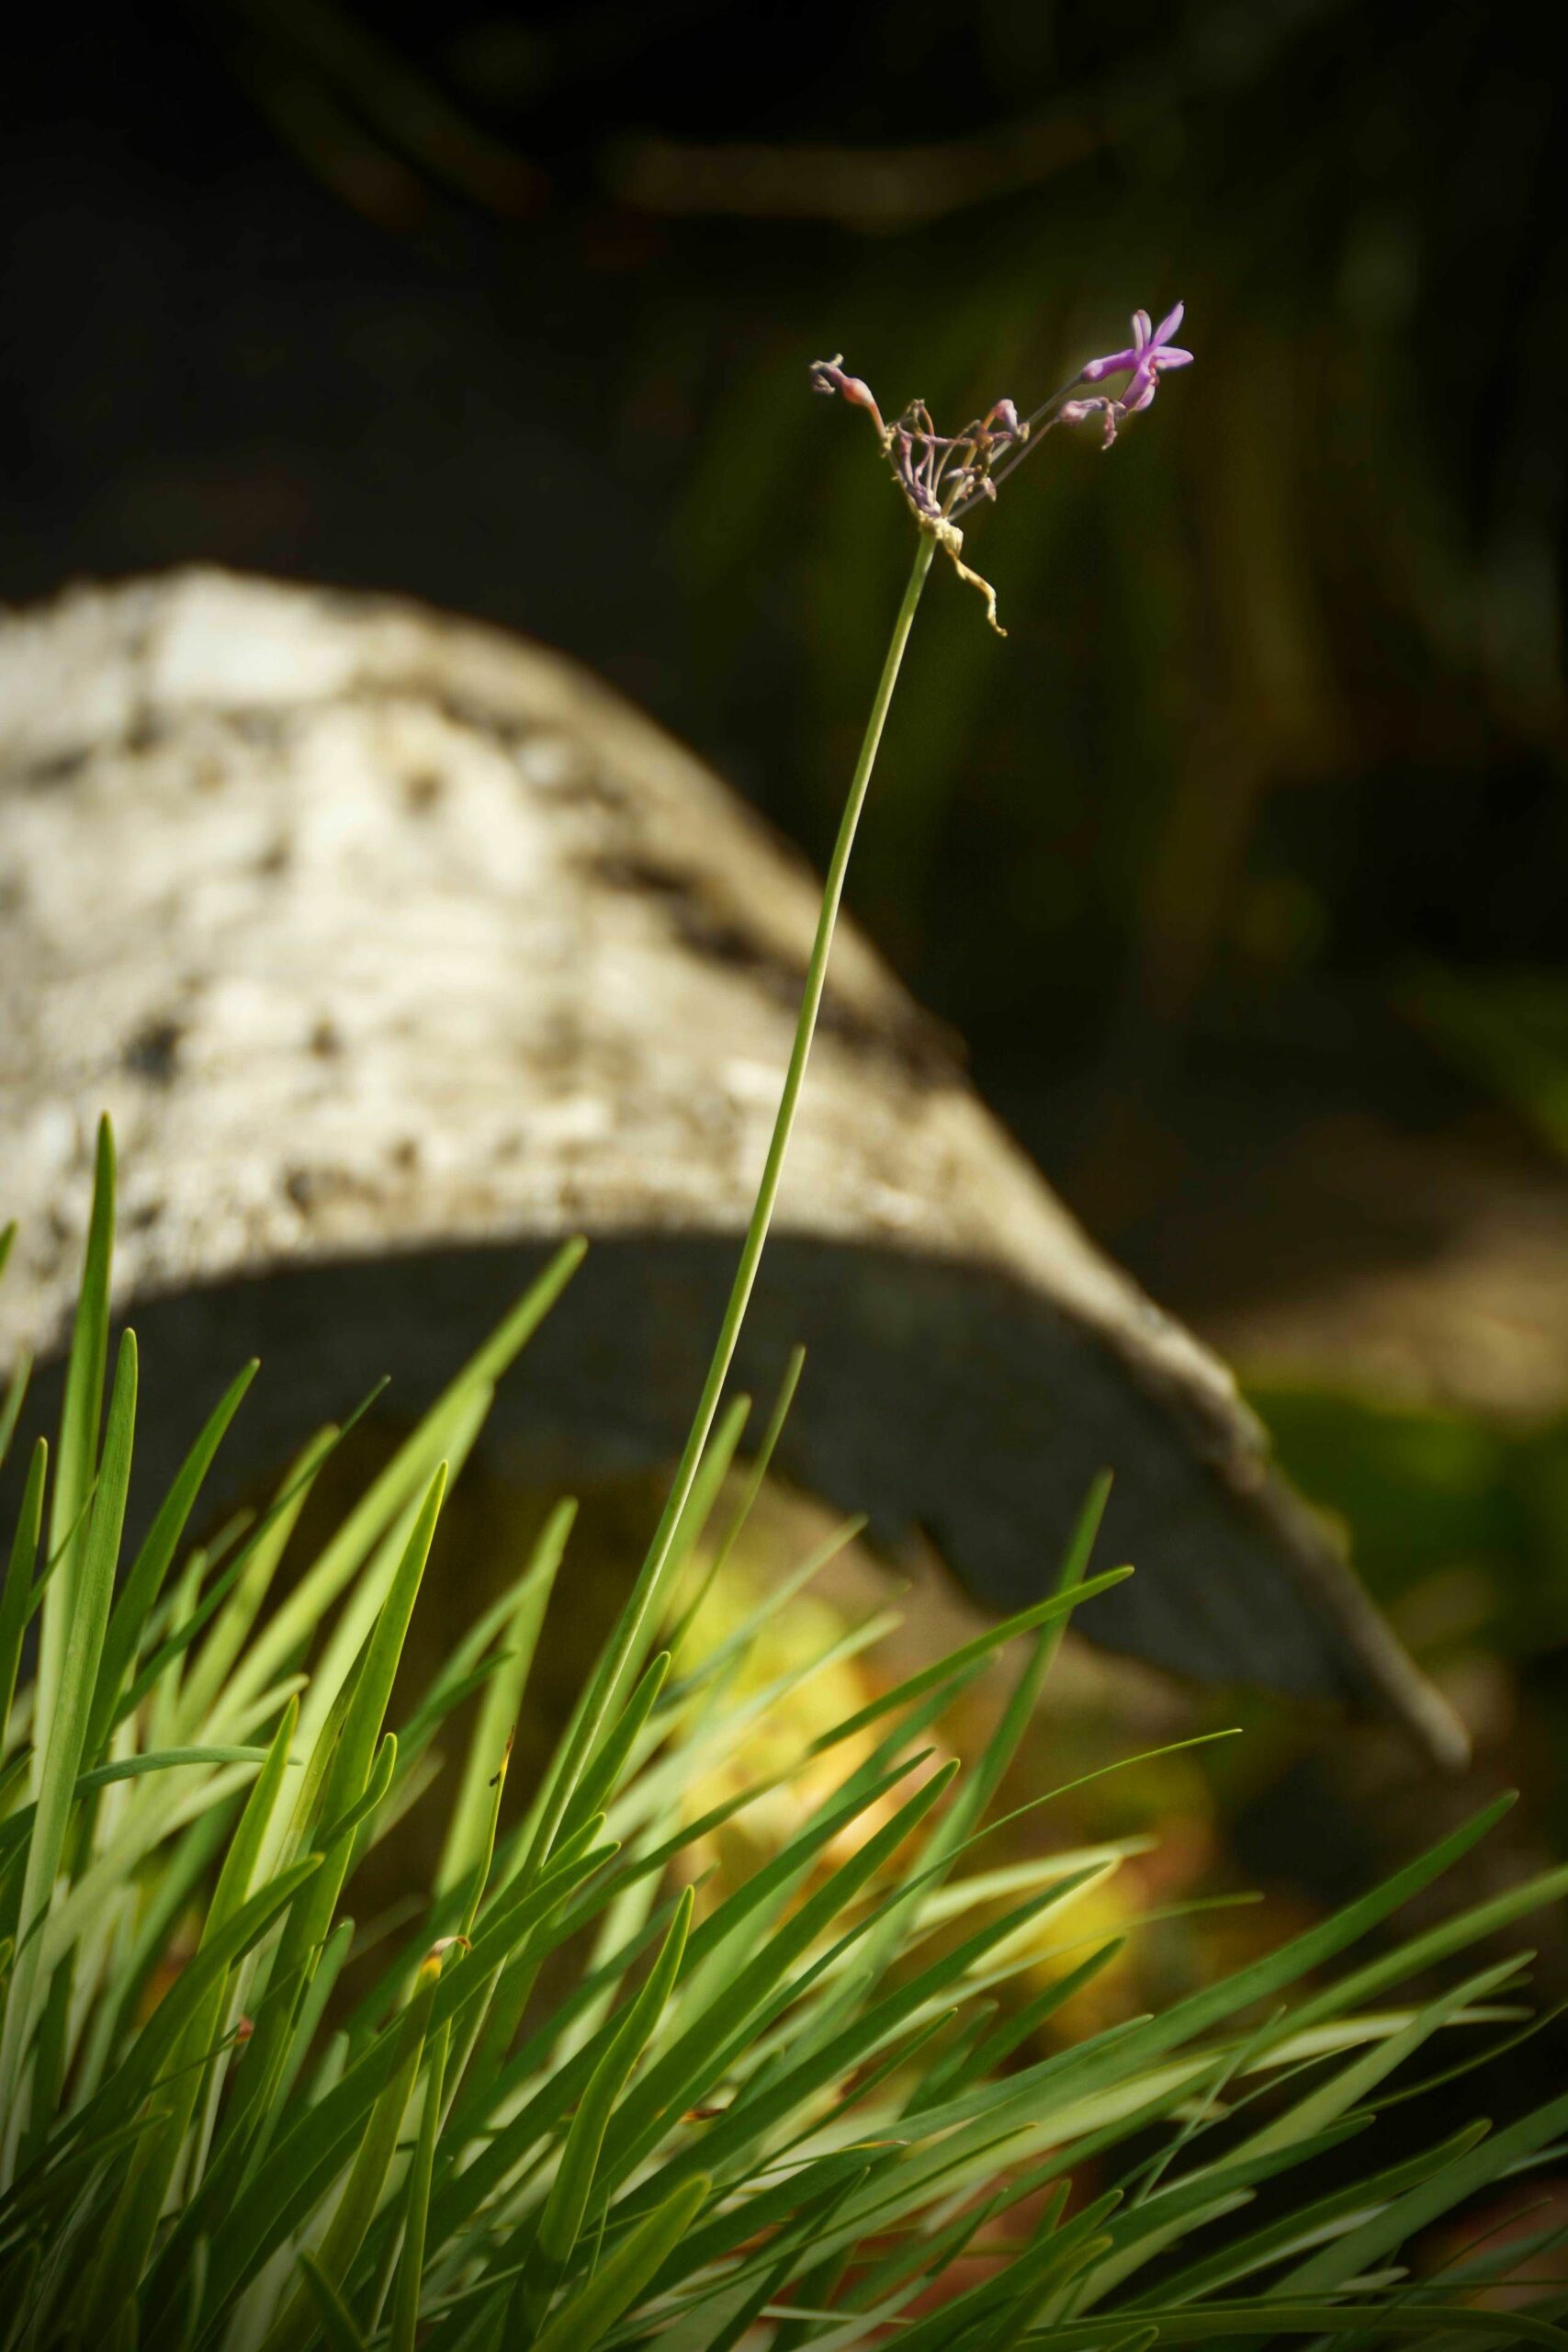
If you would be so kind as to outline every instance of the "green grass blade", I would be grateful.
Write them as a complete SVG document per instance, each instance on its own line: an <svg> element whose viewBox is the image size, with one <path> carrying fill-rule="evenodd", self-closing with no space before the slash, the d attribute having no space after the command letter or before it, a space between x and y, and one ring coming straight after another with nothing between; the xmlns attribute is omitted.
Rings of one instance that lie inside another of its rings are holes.
<svg viewBox="0 0 1568 2352"><path fill-rule="evenodd" d="M317 1739L312 1757L328 1751L319 1797L319 1813L334 1825L324 1842L324 1863L288 1916L274 1965L280 1981L296 1975L302 1985L325 1939L350 1866L352 1840L342 1821L367 1792L385 1715L428 1556L445 1490L446 1465L440 1465L430 1481L390 1585L355 1672L341 1684L338 1698L349 1693L333 1739L331 1714ZM291 2031L291 2013L281 2007L273 2011L267 2029L258 2028L247 2059L246 2075L252 2102L269 2097Z"/></svg>
<svg viewBox="0 0 1568 2352"><path fill-rule="evenodd" d="M589 2082L571 2125L514 2303L527 2331L537 2329L566 2274L581 2229L611 2116L662 2016L680 1973L695 1897L687 1888L652 1969Z"/></svg>
<svg viewBox="0 0 1568 2352"><path fill-rule="evenodd" d="M568 1839L592 1814L606 1810L658 1701L671 1665L671 1654L665 1650L650 1660L647 1669L584 1770L560 1824L558 1836Z"/></svg>
<svg viewBox="0 0 1568 2352"><path fill-rule="evenodd" d="M252 1746L225 1746L149 1751L114 1760L80 1773L74 1784L74 1798L79 1799L107 1786L154 1773L205 1763L264 1763L268 1750ZM36 1804L20 1808L0 1826L0 1856L4 1856L13 1845L24 1842L32 1831L37 1814Z"/></svg>
<svg viewBox="0 0 1568 2352"><path fill-rule="evenodd" d="M424 1489L455 1433L469 1412L476 1391L491 1388L529 1340L581 1263L587 1245L576 1238L562 1247L491 1337L440 1395L312 1565L271 1623L252 1642L236 1673L231 1695L237 1702L265 1686L288 1663L399 1514Z"/></svg>
<svg viewBox="0 0 1568 2352"><path fill-rule="evenodd" d="M315 2316L330 2352L368 2352L367 2343L321 2263L308 2251L300 2252L299 2265Z"/></svg>
<svg viewBox="0 0 1568 2352"><path fill-rule="evenodd" d="M668 1711L682 1706L701 1690L722 1678L730 1667L750 1651L767 1624L787 1610L798 1593L860 1536L868 1523L864 1515L854 1515L840 1522L797 1566L771 1582L755 1606L684 1674L669 1685L662 1702ZM674 1651L673 1640L665 1645Z"/></svg>
<svg viewBox="0 0 1568 2352"><path fill-rule="evenodd" d="M137 1351L133 1335L127 1331L121 1344L105 1440L103 1471L82 1558L53 1704L39 1719L47 1730L18 1912L18 1944L0 2039L0 2115L7 2119L0 2185L10 2183L20 2121L22 2072L38 2015L38 1984L41 1948L37 1933L49 1908L61 1866L84 1753L91 1703L108 1615L130 1478L137 1395Z"/></svg>
<svg viewBox="0 0 1568 2352"><path fill-rule="evenodd" d="M416 1994L398 2026L395 2062L389 2078L374 2105L345 2183L318 2248L317 2260L321 2277L334 2290L341 2290L371 2223L396 2153L404 2117L421 2066L442 1963L437 1957L423 1963ZM302 2284L287 2304L265 2340L263 2352L304 2352L314 2328L316 2310L308 2284Z"/></svg>
<svg viewBox="0 0 1568 2352"><path fill-rule="evenodd" d="M740 2099L703 2137L701 2160L705 2169L719 2177L775 2124L830 2089L919 2011L959 1990L966 1974L987 1952L1061 1898L1090 1873L1085 1872L987 1925L902 1985L852 2018L830 2041L814 2049L753 2096ZM678 2177L682 2160L676 2159L673 2177Z"/></svg>
<svg viewBox="0 0 1568 2352"><path fill-rule="evenodd" d="M302 2222L339 2171L386 2082L393 2044L386 2034L305 2115L293 2117L246 2187L243 2209L236 2207L212 2252L212 2293L220 2310L281 2239ZM443 1975L436 1990L429 2032L457 2024L467 2008L482 1995L488 1973L552 1917L583 1878L601 1867L608 1850L585 1841L581 1853L559 1856L526 1894L513 1889L474 1935L472 1955ZM462 2177L460 2204L481 2193L483 2156ZM434 2242L444 2242L450 2223L437 2190L431 2225Z"/></svg>
<svg viewBox="0 0 1568 2352"><path fill-rule="evenodd" d="M1568 2095L1563 2095L1487 2137L1407 2191L1358 2228L1296 2267L1279 2285L1281 2295L1304 2299L1322 2290L1337 2288L1461 2203L1500 2179L1509 2165L1547 2144L1568 2122Z"/></svg>
<svg viewBox="0 0 1568 2352"><path fill-rule="evenodd" d="M33 1578L41 1531L44 1490L47 1471L48 1442L40 1436L33 1448L0 1600L0 1752L4 1751L27 1623L30 1614Z"/></svg>
<svg viewBox="0 0 1568 2352"><path fill-rule="evenodd" d="M830 1923L876 1876L945 1794L958 1768L955 1762L934 1773L863 1847L840 1864L823 1887L774 1931L726 1987L721 2018L705 2010L694 2017L627 2098L616 2118L606 2149L605 2172L616 2181L640 2159L661 2115L697 2106L712 2085L722 2076L738 2041L743 2042L779 1996L788 1971L811 1947Z"/></svg>
<svg viewBox="0 0 1568 2352"><path fill-rule="evenodd" d="M1342 2303L1269 2300L1243 2303L1206 2303L1199 2312L1160 2310L1147 2313L1160 2345L1205 2343L1209 2338L1235 2335L1267 2339L1284 2335L1325 2337L1412 2336L1430 2344L1439 2331L1498 2338L1503 2317L1498 2312L1449 2301L1402 2306L1363 2298ZM1515 2345L1539 2345L1568 2352L1568 2332L1514 2309L1506 2313L1506 2339ZM1055 2347L1061 2339L1056 2330L1021 2339Z"/></svg>
<svg viewBox="0 0 1568 2352"><path fill-rule="evenodd" d="M270 1928L319 1864L312 1855L293 1865L262 1888L191 1961L138 2035L112 2078L94 2098L76 2110L59 2134L56 2148L62 2150L118 2129L157 2086L206 1994ZM36 2163L0 2201L0 2218L10 2197L25 2190L44 2168ZM51 2148L47 2161L54 2162L56 2150Z"/></svg>
<svg viewBox="0 0 1568 2352"><path fill-rule="evenodd" d="M599 1746L607 1734L650 1645L651 1632L713 1507L743 1430L750 1407L743 1397L730 1407L714 1432L671 1526L659 1539L592 1670L558 1743L536 1804L532 1830L521 1866L525 1877L539 1868L551 1852L581 1782Z"/></svg>
<svg viewBox="0 0 1568 2352"><path fill-rule="evenodd" d="M569 1501L557 1506L545 1524L506 1616L504 1640L508 1656L487 1690L470 1743L461 1786L452 1813L436 1882L438 1893L459 1883L475 1870L491 1812L490 1791L497 1772L502 1769L513 1725L518 1718L545 1614L576 1515L576 1504Z"/></svg>
<svg viewBox="0 0 1568 2352"><path fill-rule="evenodd" d="M592 2352L634 2303L664 2262L668 2254L687 2233L709 2194L710 2183L700 2175L669 2194L634 2230L536 2338L532 2352Z"/></svg>
<svg viewBox="0 0 1568 2352"><path fill-rule="evenodd" d="M1048 2019L1124 1950L1127 1938L1121 1936L1109 1939L1060 1979L1035 1996L1012 2017L1003 2020L975 2050L972 2060L953 2087L954 2094L971 2080L998 2074L1011 2052L1035 2035Z"/></svg>
<svg viewBox="0 0 1568 2352"><path fill-rule="evenodd" d="M29 1385L33 1363L31 1353L24 1349L16 1360L0 1407L0 1466L6 1459Z"/></svg>
<svg viewBox="0 0 1568 2352"><path fill-rule="evenodd" d="M152 1609L217 1450L258 1368L254 1358L226 1390L187 1454L126 1577L111 1612L87 1736L87 1754L96 1756L111 1728L124 1681L132 1666L147 1618Z"/></svg>
<svg viewBox="0 0 1568 2352"><path fill-rule="evenodd" d="M1568 1865L1561 1865L1454 1915L1307 1997L1293 2013L1293 2029L1302 2031L1326 2018L1362 2008L1391 1986L1416 1977L1469 1946L1494 1936L1520 1918L1562 1902L1568 1894ZM1483 1831L1514 1800L1506 1796L1480 1822Z"/></svg>
<svg viewBox="0 0 1568 2352"><path fill-rule="evenodd" d="M1005 1620L951 1652L946 1657L914 1674L819 1736L813 1744L813 1752L820 1752L855 1735L880 1719L948 1682L970 1666L986 1660L1010 1640L1068 1616L1076 1607L1122 1583L1134 1572L1129 1567L1121 1567L1052 1595Z"/></svg>
<svg viewBox="0 0 1568 2352"><path fill-rule="evenodd" d="M1352 2222L1356 2216L1389 2203L1480 2143L1489 2128L1483 2122L1466 2127L1438 2145L1371 2177L1354 2180L1303 2207L1290 2209L1282 2217L1168 2276L1159 2288L1140 2300L1167 2306L1186 2306L1289 2255L1305 2242Z"/></svg>
<svg viewBox="0 0 1568 2352"><path fill-rule="evenodd" d="M204 2060L220 2030L226 1979L219 1975L194 2013L169 2065L173 2078L164 2091L169 2109L156 2134L139 2149L97 2249L84 2303L82 2331L89 2341L109 2327L143 2275L188 2125L203 2092ZM280 1800L299 1708L291 1700L252 1791L224 1861L203 1928L202 1944L210 1946L246 1902L272 1814Z"/></svg>
<svg viewBox="0 0 1568 2352"><path fill-rule="evenodd" d="M75 1529L95 1473L107 1363L116 1180L113 1133L106 1117L97 1131L94 1190L83 1272L68 1361L56 1455L48 1543L50 1555L62 1552L58 1583L46 1600L41 1623L37 1684L37 1720L45 1726L54 1720L71 1625L78 1599L79 1566L85 1537ZM43 1769L40 1740L38 1770Z"/></svg>
<svg viewBox="0 0 1568 2352"><path fill-rule="evenodd" d="M953 1862L975 1833L1022 1739L1067 1628L1071 1610L1087 1592L1084 1582L1111 1487L1110 1474L1102 1473L1093 1482L1066 1548L1051 1600L1062 1604L1057 1612L1036 1626L1029 1652L999 1720L930 1841L920 1889L911 1890L909 1903L890 1912L866 1953L866 1966L873 1978L882 1975L917 1926L922 1909L945 1875L936 1865ZM987 1653L971 1645L975 1663Z"/></svg>
<svg viewBox="0 0 1568 2352"><path fill-rule="evenodd" d="M416 2352L431 2191L436 2143L441 2120L450 2028L444 2026L434 2034L417 2137L408 2177L403 2233L393 2289L389 2352Z"/></svg>
<svg viewBox="0 0 1568 2352"><path fill-rule="evenodd" d="M661 1645L676 1657L703 1604L730 1560L760 1496L790 1410L805 1362L805 1349L796 1346L791 1352L775 1403L739 1504L692 1597L671 1625Z"/></svg>
<svg viewBox="0 0 1568 2352"><path fill-rule="evenodd" d="M1436 2033L1472 2005L1484 2001L1519 1973L1532 1954L1519 1954L1476 1973L1423 2007L1402 2029L1325 2080L1246 2141L1237 2154L1245 2158L1309 2138L1337 2118L1363 2103L1377 2086Z"/></svg>

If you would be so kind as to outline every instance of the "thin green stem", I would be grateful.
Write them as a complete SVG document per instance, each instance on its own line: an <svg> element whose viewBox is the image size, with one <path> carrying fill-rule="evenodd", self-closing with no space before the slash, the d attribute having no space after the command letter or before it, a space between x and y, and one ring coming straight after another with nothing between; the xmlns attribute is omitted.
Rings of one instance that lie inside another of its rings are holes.
<svg viewBox="0 0 1568 2352"><path fill-rule="evenodd" d="M547 1856L583 1767L609 1714L637 1668L674 1536L692 1493L728 1375L771 1225L815 1032L848 867L883 733L916 612L934 553L936 540L922 530L879 680L827 873L792 1050L759 1187L707 1374L680 1462L654 1537L617 1632L584 1694L536 1836L529 1867L536 1869Z"/></svg>

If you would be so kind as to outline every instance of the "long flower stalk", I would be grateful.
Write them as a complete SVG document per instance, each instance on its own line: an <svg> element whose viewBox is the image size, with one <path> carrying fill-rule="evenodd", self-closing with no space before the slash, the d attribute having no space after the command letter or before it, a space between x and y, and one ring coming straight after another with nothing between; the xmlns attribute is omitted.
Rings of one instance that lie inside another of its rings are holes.
<svg viewBox="0 0 1568 2352"><path fill-rule="evenodd" d="M729 1374L775 1208L820 1009L847 872L909 636L938 541L922 528L893 629L829 861L791 1052L758 1189L705 1383L659 1524L615 1634L581 1700L564 1744L525 1867L536 1871L545 1860L596 1742L642 1660L661 1596L664 1573L682 1518L690 1500Z"/></svg>
<svg viewBox="0 0 1568 2352"><path fill-rule="evenodd" d="M964 581L982 593L992 627L1001 634L994 591L963 559L964 536L954 517L996 496L996 480L1019 461L1029 440L1055 424L1100 414L1108 445L1122 419L1150 405L1162 370L1189 365L1191 355L1166 342L1183 317L1180 304L1155 330L1143 311L1134 315L1133 346L1091 361L1029 421L1021 423L1015 402L1005 398L955 436L939 435L924 402L917 400L889 426L868 384L845 373L839 358L811 366L812 386L866 411L919 529L913 564L890 640L829 866L792 1048L759 1187L712 1358L682 1456L649 1553L613 1636L574 1713L541 1799L522 1872L532 1877L547 1859L586 1767L644 1657L664 1592L666 1573L713 1428L772 1222L818 1015L847 870L914 617L935 551L940 546ZM1115 375L1129 379L1121 396L1067 397L1081 384L1095 385Z"/></svg>

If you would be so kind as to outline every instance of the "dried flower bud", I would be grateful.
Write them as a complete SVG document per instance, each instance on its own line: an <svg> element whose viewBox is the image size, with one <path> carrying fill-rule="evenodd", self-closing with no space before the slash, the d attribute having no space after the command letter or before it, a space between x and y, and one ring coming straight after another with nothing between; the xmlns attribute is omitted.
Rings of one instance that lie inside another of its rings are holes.
<svg viewBox="0 0 1568 2352"><path fill-rule="evenodd" d="M812 389L824 395L837 395L867 411L872 417L879 436L885 435L886 428L875 399L865 382L844 372L840 353L832 360L813 362L808 374Z"/></svg>

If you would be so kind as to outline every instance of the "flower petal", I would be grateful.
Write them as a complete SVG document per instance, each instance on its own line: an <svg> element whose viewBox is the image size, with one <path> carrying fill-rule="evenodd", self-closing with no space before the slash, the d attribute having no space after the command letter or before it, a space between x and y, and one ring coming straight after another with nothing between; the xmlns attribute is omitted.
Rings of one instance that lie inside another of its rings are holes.
<svg viewBox="0 0 1568 2352"><path fill-rule="evenodd" d="M1163 369L1178 368L1193 363L1194 356L1193 353L1178 346L1161 345L1152 356L1153 364Z"/></svg>
<svg viewBox="0 0 1568 2352"><path fill-rule="evenodd" d="M1135 349L1141 353L1151 341L1151 325L1148 311L1140 309L1134 313L1132 321Z"/></svg>
<svg viewBox="0 0 1568 2352"><path fill-rule="evenodd" d="M1165 343L1168 337L1179 330L1184 316L1185 304L1179 301L1154 332L1153 340L1157 345Z"/></svg>

